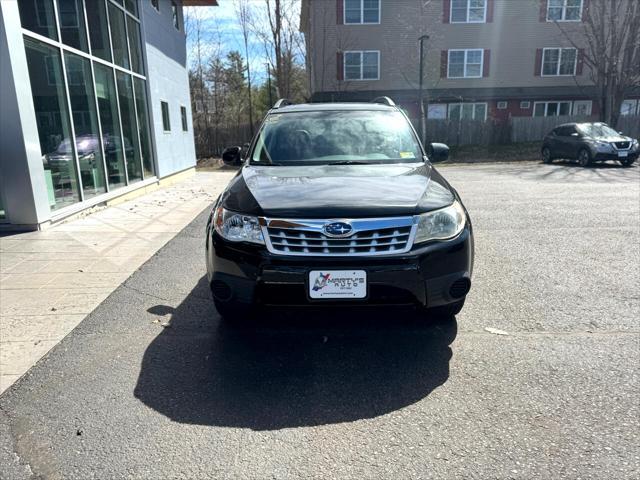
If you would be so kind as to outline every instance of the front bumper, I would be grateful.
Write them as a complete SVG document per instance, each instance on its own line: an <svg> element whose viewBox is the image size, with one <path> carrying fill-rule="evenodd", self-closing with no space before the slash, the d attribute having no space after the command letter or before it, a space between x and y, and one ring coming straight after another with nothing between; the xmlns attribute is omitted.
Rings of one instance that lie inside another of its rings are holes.
<svg viewBox="0 0 640 480"><path fill-rule="evenodd" d="M640 155L640 151L629 151L627 157L620 157L618 152L613 153L609 153L599 152L596 151L593 156L593 160L597 162L602 161L614 160L617 161L624 161L629 160L636 161Z"/></svg>
<svg viewBox="0 0 640 480"><path fill-rule="evenodd" d="M231 300L243 303L256 303L264 305L332 305L345 303L371 305L420 305L430 307L442 306L460 301L468 291L473 268L474 246L471 224L468 220L465 229L455 239L432 242L415 247L407 253L387 256L357 257L288 256L271 254L262 246L229 242L222 239L209 225L207 229L206 255L208 279L215 297L220 301ZM368 294L366 299L352 300L312 300L308 298L308 271L313 270L330 270L359 269L367 271Z"/></svg>

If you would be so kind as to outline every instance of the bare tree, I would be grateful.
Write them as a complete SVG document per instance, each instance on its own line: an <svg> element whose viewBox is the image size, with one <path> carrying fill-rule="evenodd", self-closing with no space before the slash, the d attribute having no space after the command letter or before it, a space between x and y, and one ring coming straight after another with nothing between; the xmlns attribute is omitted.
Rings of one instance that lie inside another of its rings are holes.
<svg viewBox="0 0 640 480"><path fill-rule="evenodd" d="M249 119L251 135L254 133L253 106L252 93L251 70L250 62L251 58L249 52L249 42L248 42L251 19L251 11L249 5L248 0L236 0L235 8L243 37L245 50L245 58L247 74L249 110Z"/></svg>
<svg viewBox="0 0 640 480"><path fill-rule="evenodd" d="M615 126L618 121L622 103L627 95L640 88L640 0L590 0L583 15L583 28L569 28L560 22L555 22L561 32L575 48L582 52L582 60L589 69L591 78L598 90L597 102L599 106L601 120Z"/></svg>
<svg viewBox="0 0 640 480"><path fill-rule="evenodd" d="M252 28L257 37L263 42L267 59L270 64L275 77L277 90L280 97L290 98L292 94L292 83L291 74L295 71L297 62L304 64L304 43L301 34L298 30L298 21L300 5L298 0L264 0L263 7L252 19Z"/></svg>

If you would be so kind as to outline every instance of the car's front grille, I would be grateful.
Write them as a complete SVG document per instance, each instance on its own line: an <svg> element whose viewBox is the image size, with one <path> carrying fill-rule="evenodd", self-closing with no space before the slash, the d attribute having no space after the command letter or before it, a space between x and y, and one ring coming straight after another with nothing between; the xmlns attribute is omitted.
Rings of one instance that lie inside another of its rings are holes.
<svg viewBox="0 0 640 480"><path fill-rule="evenodd" d="M625 141L621 142L614 142L615 145L617 149L629 149L630 145L630 142L628 141Z"/></svg>
<svg viewBox="0 0 640 480"><path fill-rule="evenodd" d="M406 252L411 248L415 229L413 217L401 217L397 218L346 220L339 220L339 222L346 223L353 228L352 233L347 236L341 237L329 236L324 231L324 226L334 222L331 220L287 220L265 219L263 229L269 250L273 253L288 255L345 256L386 255Z"/></svg>

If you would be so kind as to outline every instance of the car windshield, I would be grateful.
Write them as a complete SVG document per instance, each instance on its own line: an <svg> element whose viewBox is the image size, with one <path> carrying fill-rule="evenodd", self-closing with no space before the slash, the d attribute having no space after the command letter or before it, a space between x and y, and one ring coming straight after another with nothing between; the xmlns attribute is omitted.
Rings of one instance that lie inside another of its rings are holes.
<svg viewBox="0 0 640 480"><path fill-rule="evenodd" d="M606 124L599 123L597 124L579 124L578 129L584 134L590 137L596 138L605 137L609 137L613 136L618 137L619 135L618 133Z"/></svg>
<svg viewBox="0 0 640 480"><path fill-rule="evenodd" d="M268 116L258 137L251 161L255 165L359 164L394 163L416 162L422 161L422 154L416 138L405 116L399 112L368 110L352 110L348 111L323 111L276 113Z"/></svg>

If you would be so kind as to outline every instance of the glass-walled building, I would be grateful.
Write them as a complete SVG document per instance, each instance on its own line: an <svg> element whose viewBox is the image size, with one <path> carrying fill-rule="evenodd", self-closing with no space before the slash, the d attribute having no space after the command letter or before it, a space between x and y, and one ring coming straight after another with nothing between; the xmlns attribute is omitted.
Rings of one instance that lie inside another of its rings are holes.
<svg viewBox="0 0 640 480"><path fill-rule="evenodd" d="M173 116L177 125L190 107L182 4L214 5L216 1L135 0L0 0L2 16L0 46L2 57L2 103L0 133L0 221L16 227L35 228L195 166L195 155L189 114L179 131L166 130L162 114Z"/></svg>

